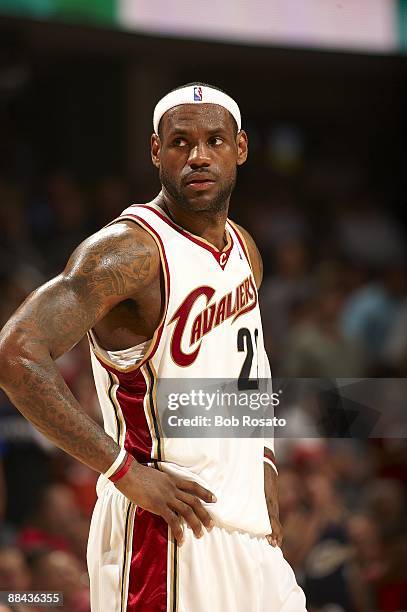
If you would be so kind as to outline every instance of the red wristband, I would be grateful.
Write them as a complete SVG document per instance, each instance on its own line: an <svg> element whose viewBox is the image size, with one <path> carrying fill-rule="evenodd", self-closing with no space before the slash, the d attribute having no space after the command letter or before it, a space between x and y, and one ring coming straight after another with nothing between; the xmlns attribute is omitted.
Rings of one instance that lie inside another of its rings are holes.
<svg viewBox="0 0 407 612"><path fill-rule="evenodd" d="M120 469L109 478L109 480L115 483L116 482L122 478L127 473L130 468L131 465L134 460L134 457L130 454L128 453L125 461Z"/></svg>

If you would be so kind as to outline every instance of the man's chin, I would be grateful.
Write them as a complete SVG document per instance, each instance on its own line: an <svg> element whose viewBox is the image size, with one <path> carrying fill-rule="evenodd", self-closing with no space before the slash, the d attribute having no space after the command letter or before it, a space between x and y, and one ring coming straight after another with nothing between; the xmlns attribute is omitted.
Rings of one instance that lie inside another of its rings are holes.
<svg viewBox="0 0 407 612"><path fill-rule="evenodd" d="M220 212L227 209L227 198L220 197L219 194L215 195L202 191L192 195L188 194L184 194L183 201L184 206L190 210L196 212Z"/></svg>

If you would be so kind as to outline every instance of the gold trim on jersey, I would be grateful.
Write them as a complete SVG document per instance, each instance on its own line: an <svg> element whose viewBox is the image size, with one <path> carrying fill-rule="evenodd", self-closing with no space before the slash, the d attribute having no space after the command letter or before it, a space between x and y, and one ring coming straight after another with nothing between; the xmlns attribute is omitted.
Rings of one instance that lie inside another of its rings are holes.
<svg viewBox="0 0 407 612"><path fill-rule="evenodd" d="M130 570L131 566L134 526L136 507L132 502L128 502L126 513L123 558L120 589L121 597L120 612L126 612L127 606L129 584Z"/></svg>
<svg viewBox="0 0 407 612"><path fill-rule="evenodd" d="M220 253L224 253L232 247L232 238L228 228L227 229L225 225L226 242L225 246L221 250L216 248L212 243L198 235L192 233L185 229L180 226L178 226L192 238L196 239L204 243L214 250Z"/></svg>
<svg viewBox="0 0 407 612"><path fill-rule="evenodd" d="M156 212L166 217L166 218L174 228L181 231L181 233L186 233L191 238L195 241L196 240L200 241L206 244L210 249L219 253L222 253L228 250L232 245L233 240L231 234L229 230L225 224L226 243L224 247L220 250L207 240L200 236L189 231L182 226L178 225L166 212L166 211L159 206L151 202L147 204L134 205L134 209L138 206Z"/></svg>
<svg viewBox="0 0 407 612"><path fill-rule="evenodd" d="M143 402L148 426L152 442L151 457L155 468L160 469L158 463L165 460L164 456L163 439L163 434L156 399L156 391L158 376L150 360L142 366L141 371L146 383L146 391Z"/></svg>
<svg viewBox="0 0 407 612"><path fill-rule="evenodd" d="M107 371L109 383L107 391L107 396L113 408L115 416L116 422L116 430L117 434L116 439L117 444L122 448L124 445L126 433L126 425L121 407L116 395L117 390L120 385L119 381L116 375L115 375L109 371Z"/></svg>

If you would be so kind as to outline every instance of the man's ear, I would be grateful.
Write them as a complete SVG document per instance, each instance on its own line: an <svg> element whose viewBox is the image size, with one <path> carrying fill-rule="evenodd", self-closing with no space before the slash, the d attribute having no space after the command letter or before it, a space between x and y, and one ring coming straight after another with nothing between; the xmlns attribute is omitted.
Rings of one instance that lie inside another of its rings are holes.
<svg viewBox="0 0 407 612"><path fill-rule="evenodd" d="M161 145L159 136L157 134L153 133L151 137L151 157L153 164L156 168L160 168L160 151Z"/></svg>
<svg viewBox="0 0 407 612"><path fill-rule="evenodd" d="M246 133L243 129L237 134L236 141L238 152L237 165L242 165L246 161L248 154L248 138Z"/></svg>

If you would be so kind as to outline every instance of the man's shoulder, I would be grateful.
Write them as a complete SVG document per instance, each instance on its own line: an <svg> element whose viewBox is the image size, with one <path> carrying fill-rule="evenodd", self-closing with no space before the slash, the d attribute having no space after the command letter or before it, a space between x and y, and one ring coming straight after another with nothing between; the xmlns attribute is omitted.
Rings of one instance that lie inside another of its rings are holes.
<svg viewBox="0 0 407 612"><path fill-rule="evenodd" d="M160 257L156 242L146 230L136 223L126 219L118 218L85 239L75 250L70 257L65 270L65 275L70 275L79 269L97 274L97 270L135 270L142 260L146 262L143 268L147 266L151 275L158 274L160 269Z"/></svg>
<svg viewBox="0 0 407 612"><path fill-rule="evenodd" d="M103 252L111 250L125 254L131 255L136 250L143 249L158 253L157 247L155 241L149 233L135 221L118 217L118 218L86 238L80 246L81 250L88 251L95 251L99 250Z"/></svg>

